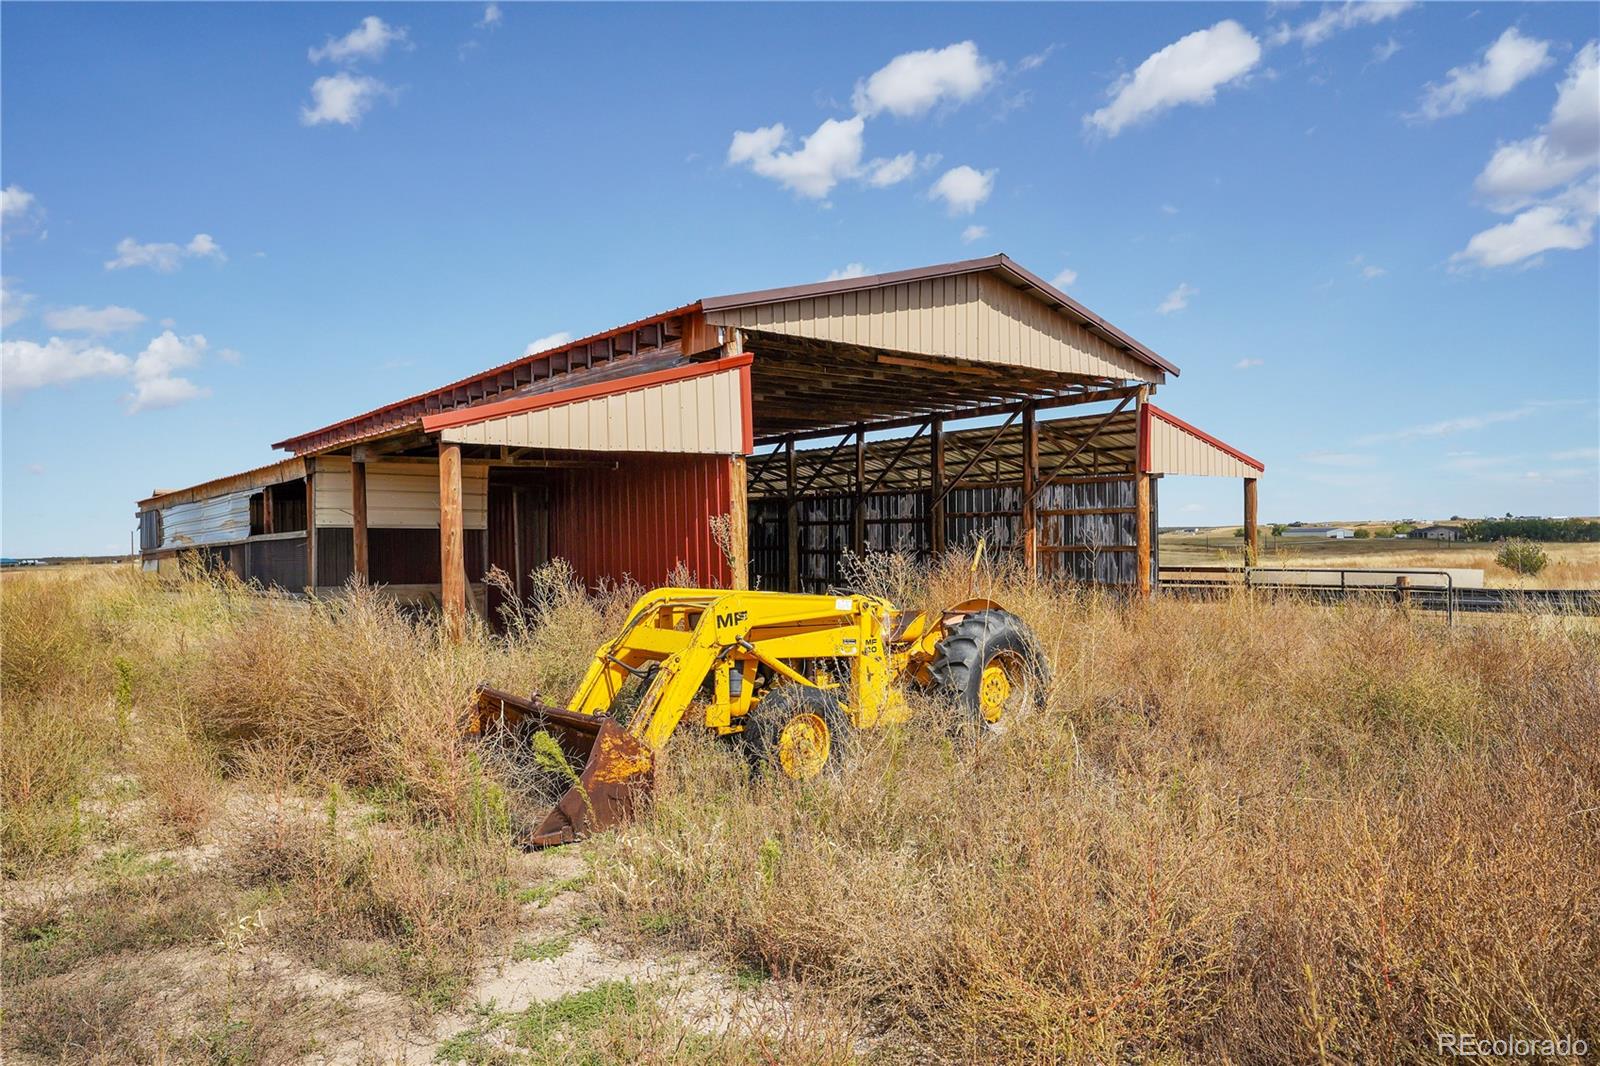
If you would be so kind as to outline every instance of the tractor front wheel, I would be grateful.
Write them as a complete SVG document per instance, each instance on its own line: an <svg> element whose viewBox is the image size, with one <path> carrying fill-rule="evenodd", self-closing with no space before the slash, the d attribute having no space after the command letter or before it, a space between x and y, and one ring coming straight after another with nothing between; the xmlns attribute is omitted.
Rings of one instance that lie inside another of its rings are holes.
<svg viewBox="0 0 1600 1066"><path fill-rule="evenodd" d="M1009 714L1041 703L1048 680L1048 666L1031 630L1016 616L1002 610L982 610L967 615L940 640L930 669L936 683L952 696L974 724L985 730L1000 725Z"/></svg>
<svg viewBox="0 0 1600 1066"><path fill-rule="evenodd" d="M807 780L840 766L848 739L849 721L841 704L831 693L791 683L774 687L746 716L742 735L746 752L756 766L776 771L792 779Z"/></svg>

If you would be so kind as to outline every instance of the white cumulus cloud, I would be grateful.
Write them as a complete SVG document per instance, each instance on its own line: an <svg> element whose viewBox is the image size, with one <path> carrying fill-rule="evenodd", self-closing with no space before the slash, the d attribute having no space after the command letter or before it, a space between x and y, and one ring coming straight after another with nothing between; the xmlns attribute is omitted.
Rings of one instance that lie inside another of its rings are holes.
<svg viewBox="0 0 1600 1066"><path fill-rule="evenodd" d="M1451 260L1455 266L1501 267L1531 261L1546 251L1578 250L1592 243L1600 202L1600 179L1593 173L1600 164L1600 43L1590 41L1573 60L1560 86L1549 119L1536 135L1498 148L1475 183L1494 210L1516 216L1476 234Z"/></svg>
<svg viewBox="0 0 1600 1066"><path fill-rule="evenodd" d="M1361 26L1377 24L1397 17L1416 5L1416 0L1348 0L1344 4L1326 4L1315 17L1296 27L1280 24L1271 35L1271 41L1275 46L1296 39L1306 48L1315 47L1340 32Z"/></svg>
<svg viewBox="0 0 1600 1066"><path fill-rule="evenodd" d="M43 219L43 210L36 196L19 185L13 184L0 189L0 240L9 240L12 236L33 231Z"/></svg>
<svg viewBox="0 0 1600 1066"><path fill-rule="evenodd" d="M1186 282L1180 282L1178 286L1165 298L1157 308L1158 313L1165 315L1186 309L1191 298L1199 293L1197 289Z"/></svg>
<svg viewBox="0 0 1600 1066"><path fill-rule="evenodd" d="M0 191L0 219L9 219L26 215L36 206L37 198L19 185L13 184Z"/></svg>
<svg viewBox="0 0 1600 1066"><path fill-rule="evenodd" d="M1489 228L1473 236L1464 249L1452 256L1452 262L1492 268L1512 265L1549 251L1582 249L1592 243L1595 226L1594 213L1579 214L1555 204L1543 204L1522 211L1509 221Z"/></svg>
<svg viewBox="0 0 1600 1066"><path fill-rule="evenodd" d="M122 239L116 247L116 257L104 263L105 268L111 270L138 267L148 267L162 273L177 271L185 258L210 258L224 262L226 257L220 246L209 234L198 233L185 245L168 242L142 243L130 237Z"/></svg>
<svg viewBox="0 0 1600 1066"><path fill-rule="evenodd" d="M856 86L852 102L858 114L870 116L886 111L899 117L914 117L924 114L944 100L960 103L971 100L991 84L998 72L998 67L983 58L974 42L964 41L936 50L922 50L899 55Z"/></svg>
<svg viewBox="0 0 1600 1066"><path fill-rule="evenodd" d="M480 28L496 28L503 22L503 13L498 3L490 2L485 8L482 18L476 25Z"/></svg>
<svg viewBox="0 0 1600 1066"><path fill-rule="evenodd" d="M1064 268L1051 280L1051 284L1056 288L1061 290L1065 290L1076 282L1079 276L1077 271L1070 268Z"/></svg>
<svg viewBox="0 0 1600 1066"><path fill-rule="evenodd" d="M34 296L13 287L13 279L6 277L0 277L0 327L7 327L24 318L29 314L29 309L34 300Z"/></svg>
<svg viewBox="0 0 1600 1066"><path fill-rule="evenodd" d="M840 181L856 175L860 170L863 147L864 118L859 115L847 120L826 119L794 150L783 150L788 143L788 130L780 123L750 131L736 131L728 150L727 161L734 165L748 165L756 174L772 179L801 196L812 199L824 199Z"/></svg>
<svg viewBox="0 0 1600 1066"><path fill-rule="evenodd" d="M997 170L979 171L967 165L961 165L946 171L929 190L930 197L943 200L950 215L970 214L991 195Z"/></svg>
<svg viewBox="0 0 1600 1066"><path fill-rule="evenodd" d="M181 338L169 329L151 341L133 361L131 371L135 391L127 398L129 413L172 406L206 395L209 391L174 373L197 364L208 347L206 337L196 334Z"/></svg>
<svg viewBox="0 0 1600 1066"><path fill-rule="evenodd" d="M404 45L408 39L407 29L393 26L376 16L366 16L356 28L340 38L329 37L323 45L310 48L307 55L312 63L327 61L338 63L380 60L392 45Z"/></svg>
<svg viewBox="0 0 1600 1066"><path fill-rule="evenodd" d="M79 305L47 311L43 317L46 326L53 330L101 335L125 331L146 322L146 316L134 309L113 305L97 309Z"/></svg>
<svg viewBox="0 0 1600 1066"><path fill-rule="evenodd" d="M15 393L52 385L62 385L86 378L125 375L130 371L133 362L128 357L105 347L80 341L53 337L43 344L25 340L0 342L0 385L5 391Z"/></svg>
<svg viewBox="0 0 1600 1066"><path fill-rule="evenodd" d="M869 184L875 187L887 187L901 182L913 176L917 166L917 153L907 152L888 159L875 159L868 164L866 179Z"/></svg>
<svg viewBox="0 0 1600 1066"><path fill-rule="evenodd" d="M981 225L973 224L964 228L961 235L961 240L965 243L971 243L987 236L989 231L987 227Z"/></svg>
<svg viewBox="0 0 1600 1066"><path fill-rule="evenodd" d="M1600 46L1591 41L1575 56L1560 87L1549 120L1537 135L1499 147L1475 182L1478 190L1488 197L1510 202L1568 182L1600 163Z"/></svg>
<svg viewBox="0 0 1600 1066"><path fill-rule="evenodd" d="M1246 370L1255 368L1264 365L1264 360L1257 358L1247 358L1239 359L1234 365L1234 369L1239 370Z"/></svg>
<svg viewBox="0 0 1600 1066"><path fill-rule="evenodd" d="M198 364L209 346L204 336L198 334L180 337L169 329L151 341L138 355L130 357L94 341L53 337L43 344L31 341L0 341L0 386L13 393L96 378L130 379L133 391L125 397L128 413L171 406L206 395L210 392L177 372Z"/></svg>
<svg viewBox="0 0 1600 1066"><path fill-rule="evenodd" d="M560 347L572 341L572 335L566 331L559 331L539 338L527 344L523 356L530 356L540 352Z"/></svg>
<svg viewBox="0 0 1600 1066"><path fill-rule="evenodd" d="M1507 29L1486 49L1479 61L1450 69L1443 82L1427 85L1414 117L1431 120L1463 113L1476 101L1503 97L1522 82L1550 66L1554 61L1550 54L1550 42L1524 36L1514 26Z"/></svg>
<svg viewBox="0 0 1600 1066"><path fill-rule="evenodd" d="M832 281L856 278L867 276L869 272L865 265L859 262L851 262L842 268L831 271L825 280Z"/></svg>
<svg viewBox="0 0 1600 1066"><path fill-rule="evenodd" d="M316 78L311 87L312 103L301 107L301 123L308 126L333 123L357 127L363 116L370 111L380 97L393 97L393 91L384 83L375 77L342 73Z"/></svg>
<svg viewBox="0 0 1600 1066"><path fill-rule="evenodd" d="M1182 104L1205 105L1214 101L1218 89L1243 78L1258 64L1262 51L1259 41L1234 20L1224 20L1209 28L1194 32L1149 56L1133 73L1122 77L1109 88L1110 103L1083 118L1086 129L1113 137L1129 126L1147 120L1171 108Z"/></svg>

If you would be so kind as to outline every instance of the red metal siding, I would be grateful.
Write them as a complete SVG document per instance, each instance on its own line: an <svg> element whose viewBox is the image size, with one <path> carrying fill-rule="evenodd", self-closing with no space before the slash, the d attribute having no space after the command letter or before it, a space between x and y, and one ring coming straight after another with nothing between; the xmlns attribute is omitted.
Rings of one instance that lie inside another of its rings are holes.
<svg viewBox="0 0 1600 1066"><path fill-rule="evenodd" d="M647 586L661 585L680 561L704 585L725 587L732 581L729 568L711 533L710 517L728 512L730 496L730 460L724 456L623 456L617 469L567 471L552 497L550 529L550 555L567 559L586 582L593 586L603 579L621 581L625 576Z"/></svg>

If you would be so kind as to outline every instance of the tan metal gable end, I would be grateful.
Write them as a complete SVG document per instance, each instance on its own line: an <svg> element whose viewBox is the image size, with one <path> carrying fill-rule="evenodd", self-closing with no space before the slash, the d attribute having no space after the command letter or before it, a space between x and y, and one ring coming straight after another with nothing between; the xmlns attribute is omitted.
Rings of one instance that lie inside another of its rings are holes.
<svg viewBox="0 0 1600 1066"><path fill-rule="evenodd" d="M552 393L457 411L424 421L424 429L454 443L571 450L658 453L740 454L751 448L748 396L749 356L667 370L609 383L600 387Z"/></svg>
<svg viewBox="0 0 1600 1066"><path fill-rule="evenodd" d="M1023 367L1160 384L1179 368L1003 254L990 257L889 273L702 299L699 305L708 323L824 340Z"/></svg>
<svg viewBox="0 0 1600 1066"><path fill-rule="evenodd" d="M1264 464L1162 409L1147 403L1142 409L1145 422L1145 455L1141 464L1144 472L1162 474L1231 477L1258 479L1264 474Z"/></svg>
<svg viewBox="0 0 1600 1066"><path fill-rule="evenodd" d="M1160 383L1163 373L1025 293L988 273L971 273L854 291L706 311L708 323L818 340L1094 377Z"/></svg>

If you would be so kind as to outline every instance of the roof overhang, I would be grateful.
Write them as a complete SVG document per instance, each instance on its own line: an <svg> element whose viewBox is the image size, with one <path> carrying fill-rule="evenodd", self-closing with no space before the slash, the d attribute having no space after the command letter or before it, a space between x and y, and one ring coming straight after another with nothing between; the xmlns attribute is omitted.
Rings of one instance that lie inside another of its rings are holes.
<svg viewBox="0 0 1600 1066"><path fill-rule="evenodd" d="M247 489L251 490L305 477L305 461L298 457L292 457L242 472L224 476L184 488L156 492L136 504L141 511L204 499Z"/></svg>
<svg viewBox="0 0 1600 1066"><path fill-rule="evenodd" d="M745 354L674 367L598 383L518 397L424 417L421 429L444 440L463 444L594 452L651 452L744 454L753 448L750 412L750 354Z"/></svg>

